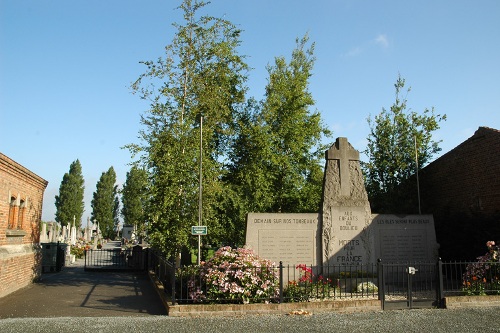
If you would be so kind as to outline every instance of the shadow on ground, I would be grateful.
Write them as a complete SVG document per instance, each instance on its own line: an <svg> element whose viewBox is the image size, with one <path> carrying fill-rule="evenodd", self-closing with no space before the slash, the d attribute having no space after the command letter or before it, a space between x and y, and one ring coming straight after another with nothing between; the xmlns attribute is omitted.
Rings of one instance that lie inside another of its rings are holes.
<svg viewBox="0 0 500 333"><path fill-rule="evenodd" d="M166 310L150 280L147 274L134 272L85 272L81 262L68 267L63 267L62 272L43 274L40 281L6 296L0 299L0 318L54 317L94 317L166 315Z"/></svg>

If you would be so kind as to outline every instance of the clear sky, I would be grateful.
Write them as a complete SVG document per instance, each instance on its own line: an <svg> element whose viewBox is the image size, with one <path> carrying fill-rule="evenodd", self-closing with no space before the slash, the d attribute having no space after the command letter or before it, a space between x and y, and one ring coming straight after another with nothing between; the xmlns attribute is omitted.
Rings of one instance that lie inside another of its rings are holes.
<svg viewBox="0 0 500 333"><path fill-rule="evenodd" d="M334 137L347 137L357 150L364 151L369 130L366 118L390 107L394 101L394 85L399 73L412 89L408 97L408 106L417 113L434 106L436 113L447 114L448 119L435 134L445 153L470 137L480 125L500 129L500 0L421 0L417 1L373 0L214 0L206 9L208 14L229 19L243 30L240 53L248 56L248 63L253 69L249 74L249 95L261 100L267 80L266 65L272 63L276 55L289 58L297 38L307 33L316 45L316 63L310 83L310 89L327 126L334 131ZM80 159L85 181L85 221L91 213L90 201L100 174L113 165L120 184L124 182L131 156L122 146L138 142L139 118L149 105L130 93L129 85L145 70L139 61L157 59L175 34L172 22L182 22L181 11L175 10L181 0L0 0L0 151L50 182L45 193L42 221L54 221L56 195L63 177L73 160Z"/></svg>

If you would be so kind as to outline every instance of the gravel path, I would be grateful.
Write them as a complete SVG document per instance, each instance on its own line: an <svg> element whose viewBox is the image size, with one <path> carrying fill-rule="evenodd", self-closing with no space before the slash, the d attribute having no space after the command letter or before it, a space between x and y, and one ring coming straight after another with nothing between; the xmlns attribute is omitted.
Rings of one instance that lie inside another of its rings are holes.
<svg viewBox="0 0 500 333"><path fill-rule="evenodd" d="M500 332L500 308L496 307L445 310L441 309L403 310L368 313L324 313L305 316L297 315L250 316L235 318L173 318L165 316L133 317L55 318L20 318L0 320L0 332L4 333L11 332L80 332L106 333L111 332L146 332L150 333L161 332L191 333L198 332L250 332L254 333L277 332L295 333L328 332L399 332L442 332L446 333L467 332Z"/></svg>

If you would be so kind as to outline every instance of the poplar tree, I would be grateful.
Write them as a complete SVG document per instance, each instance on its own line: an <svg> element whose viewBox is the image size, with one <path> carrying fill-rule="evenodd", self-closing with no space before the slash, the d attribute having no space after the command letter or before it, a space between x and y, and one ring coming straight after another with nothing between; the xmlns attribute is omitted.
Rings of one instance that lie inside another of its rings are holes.
<svg viewBox="0 0 500 333"><path fill-rule="evenodd" d="M296 40L296 45L289 62L283 57L276 57L274 64L267 67L269 77L264 101L260 102L250 100L238 119L237 126L238 132L230 156L231 163L227 177L233 192L237 193L236 198L229 195L227 211L232 211L238 224L235 233L241 243L244 235L245 217L246 212L315 212L319 210L323 172L323 157L328 145L321 144L323 139L330 137L331 133L324 125L318 111L313 109L314 100L308 87L314 63L314 43L308 45L308 35Z"/></svg>
<svg viewBox="0 0 500 333"><path fill-rule="evenodd" d="M61 226L67 226L73 224L73 220L75 219L76 226L78 229L81 225L81 221L84 210L84 179L82 173L82 168L78 159L70 164L69 172L64 174L59 190L59 194L55 196L55 205L56 207L55 220L61 224Z"/></svg>
<svg viewBox="0 0 500 333"><path fill-rule="evenodd" d="M255 203L250 211L290 212L318 211L321 192L323 155L328 146L321 143L322 139L330 136L330 131L325 127L317 110L311 110L315 103L308 87L314 63L314 42L308 47L308 35L296 40L296 46L288 63L284 57L276 57L274 65L266 67L269 74L265 100L259 104L255 102L251 103L239 119L239 135L235 143L232 158L233 181L242 185L244 189L242 193L247 196L247 204Z"/></svg>
<svg viewBox="0 0 500 333"><path fill-rule="evenodd" d="M270 149L266 149L266 158L262 160L269 177L274 198L270 211L275 212L314 212L319 210L322 181L322 163L324 163L324 152L328 146L321 143L322 139L329 136L330 132L323 123L319 112L312 109L315 103L309 88L309 84L315 60L314 53L314 42L308 46L309 39L307 35L302 38L296 40L296 46L288 63L284 57L276 57L274 65L267 68L269 76L262 113Z"/></svg>
<svg viewBox="0 0 500 333"><path fill-rule="evenodd" d="M244 100L247 65L237 51L240 41L240 30L227 20L199 14L206 3L195 0L184 0L179 8L183 14L184 23L175 23L176 33L171 42L165 48L165 55L156 61L145 61L146 71L132 86L133 91L150 102L150 109L140 118L144 128L140 131L141 143L127 145L133 155L138 154L150 175L150 198L147 209L149 226L148 235L149 242L167 255L176 255L185 247L189 247L196 239L190 235L192 225L199 224L199 185L200 155L202 155L203 175L203 224L208 226L211 233L203 240L216 243L224 231L219 225L218 206L223 187L220 182L223 172L223 161L228 149L229 139L232 135L235 107ZM201 117L203 117L203 130L201 134ZM204 145L200 147L200 134Z"/></svg>
<svg viewBox="0 0 500 333"><path fill-rule="evenodd" d="M148 181L146 171L134 165L126 175L126 179L121 192L121 197L122 205L121 214L123 217L123 221L124 225L131 225L136 226L141 235L145 230L146 216L145 212L148 195L147 189Z"/></svg>
<svg viewBox="0 0 500 333"><path fill-rule="evenodd" d="M440 149L439 145L440 141L434 141L432 135L439 127L440 122L446 120L446 115L435 114L434 108L426 108L422 113L418 113L408 108L407 103L407 96L411 89L404 90L406 80L399 75L395 85L395 101L388 111L384 107L381 112L372 119L370 115L367 120L370 127L367 147L364 152L368 158L367 162L362 163L366 186L369 198L373 211L379 213L418 213L418 191L415 177L418 170L424 167Z"/></svg>
<svg viewBox="0 0 500 333"><path fill-rule="evenodd" d="M100 178L96 185L96 190L93 194L93 198L91 202L92 211L91 218L94 223L97 222L104 238L115 239L115 222L118 212L116 208L117 185L115 185L116 181L116 174L113 167L109 167L108 171L102 173Z"/></svg>

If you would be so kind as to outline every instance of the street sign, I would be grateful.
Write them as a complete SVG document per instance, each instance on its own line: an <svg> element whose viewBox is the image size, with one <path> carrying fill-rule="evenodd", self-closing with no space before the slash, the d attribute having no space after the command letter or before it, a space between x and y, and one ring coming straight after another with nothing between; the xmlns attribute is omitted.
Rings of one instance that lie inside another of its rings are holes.
<svg viewBox="0 0 500 333"><path fill-rule="evenodd" d="M207 235L207 226L192 226L192 232L191 230L192 235Z"/></svg>

